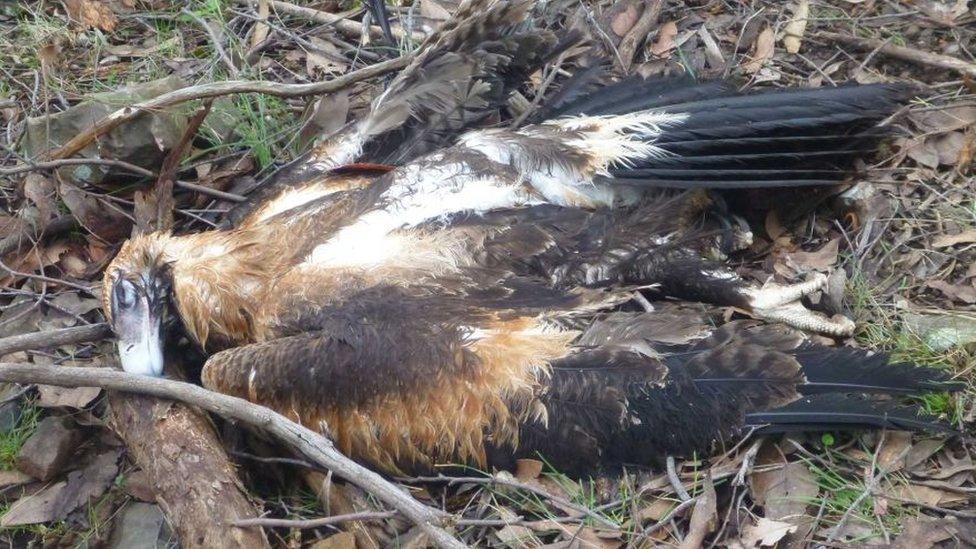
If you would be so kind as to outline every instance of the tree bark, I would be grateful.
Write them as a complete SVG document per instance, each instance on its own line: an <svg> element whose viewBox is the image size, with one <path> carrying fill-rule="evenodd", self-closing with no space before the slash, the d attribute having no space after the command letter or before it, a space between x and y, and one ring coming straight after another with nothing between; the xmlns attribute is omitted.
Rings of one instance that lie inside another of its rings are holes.
<svg viewBox="0 0 976 549"><path fill-rule="evenodd" d="M148 396L111 392L109 396L111 426L120 436L137 464L146 471L156 492L156 499L184 548L269 548L269 543L260 527L232 527L233 521L259 516L254 506L249 500L208 418L185 405Z"/></svg>

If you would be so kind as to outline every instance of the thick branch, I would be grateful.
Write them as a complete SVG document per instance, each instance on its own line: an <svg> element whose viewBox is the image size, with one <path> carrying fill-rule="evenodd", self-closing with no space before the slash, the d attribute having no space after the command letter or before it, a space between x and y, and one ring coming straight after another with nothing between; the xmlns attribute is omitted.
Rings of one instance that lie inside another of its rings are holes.
<svg viewBox="0 0 976 549"><path fill-rule="evenodd" d="M95 386L113 390L150 395L184 402L261 429L277 438L307 458L355 484L402 514L422 528L438 546L456 548L465 546L439 526L448 518L443 512L423 505L401 489L395 486L376 473L354 462L340 453L329 439L269 409L238 398L210 391L196 385L159 378L143 377L111 369L46 366L0 363L0 380L9 382L36 383L70 387L83 386Z"/></svg>
<svg viewBox="0 0 976 549"><path fill-rule="evenodd" d="M323 94L338 91L354 83L404 68L410 60L405 56L368 66L328 81L305 84L287 84L264 81L228 81L205 84L178 89L134 105L122 108L106 116L94 124L86 131L75 136L59 148L49 152L48 159L59 159L71 156L90 144L100 136L133 119L144 112L166 108L189 101L241 93L260 93L282 97L298 97Z"/></svg>
<svg viewBox="0 0 976 549"><path fill-rule="evenodd" d="M880 39L866 38L824 31L820 31L817 35L826 39L866 50L876 50L882 54L918 64L939 68L953 70L971 76L976 76L976 64L972 63L947 55L934 53L892 44Z"/></svg>
<svg viewBox="0 0 976 549"><path fill-rule="evenodd" d="M270 546L262 530L254 525L247 527L236 522L243 520L254 520L258 515L224 450L209 417L191 406L137 394L110 392L108 397L111 411L109 423L122 439L130 455L147 474L155 493L156 500L178 536L182 547L208 549L266 548Z"/></svg>

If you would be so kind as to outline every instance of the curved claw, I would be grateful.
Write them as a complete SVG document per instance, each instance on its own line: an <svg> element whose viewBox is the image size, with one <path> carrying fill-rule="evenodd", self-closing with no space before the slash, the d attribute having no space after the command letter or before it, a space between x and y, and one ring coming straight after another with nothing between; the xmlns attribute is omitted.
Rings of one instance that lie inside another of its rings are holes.
<svg viewBox="0 0 976 549"><path fill-rule="evenodd" d="M817 274L811 280L791 285L768 284L760 288L749 289L745 292L749 297L751 310L754 316L766 320L780 322L798 329L836 337L847 337L852 335L856 326L854 322L842 315L830 317L807 308L799 301L804 297L825 287L828 280L827 275Z"/></svg>

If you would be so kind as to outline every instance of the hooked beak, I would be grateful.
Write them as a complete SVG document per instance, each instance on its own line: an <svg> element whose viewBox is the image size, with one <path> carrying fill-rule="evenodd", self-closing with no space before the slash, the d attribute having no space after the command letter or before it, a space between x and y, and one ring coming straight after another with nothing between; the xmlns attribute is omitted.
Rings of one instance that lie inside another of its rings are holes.
<svg viewBox="0 0 976 549"><path fill-rule="evenodd" d="M162 308L154 305L144 291L137 291L133 285L123 281L116 289L116 299L113 303L113 328L117 337L117 347L122 367L126 372L150 376L162 376L164 361L162 349Z"/></svg>
<svg viewBox="0 0 976 549"><path fill-rule="evenodd" d="M161 376L164 364L159 323L157 319L154 325L148 322L141 333L132 335L133 337L118 338L117 346L123 370L130 373L155 377Z"/></svg>

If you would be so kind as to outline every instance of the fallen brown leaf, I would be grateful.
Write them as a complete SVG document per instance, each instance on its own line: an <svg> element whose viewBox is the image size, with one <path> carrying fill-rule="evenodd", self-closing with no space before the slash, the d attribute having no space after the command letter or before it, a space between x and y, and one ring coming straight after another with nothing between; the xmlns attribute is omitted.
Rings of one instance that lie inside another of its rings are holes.
<svg viewBox="0 0 976 549"><path fill-rule="evenodd" d="M64 4L69 17L74 20L91 27L98 28L109 33L113 31L117 22L117 18L107 3L97 0L65 0Z"/></svg>
<svg viewBox="0 0 976 549"><path fill-rule="evenodd" d="M799 52L809 16L809 4L808 0L799 0L793 10L793 17L787 24L784 29L785 35L783 39L783 43L785 48L788 53L794 54Z"/></svg>
<svg viewBox="0 0 976 549"><path fill-rule="evenodd" d="M791 462L778 469L753 473L750 477L750 488L754 500L764 508L766 517L773 520L782 520L795 524L809 519L806 512L808 506L819 494L819 487L813 475L803 462Z"/></svg>
<svg viewBox="0 0 976 549"><path fill-rule="evenodd" d="M39 384L38 388L40 395L38 403L41 407L51 408L56 407L83 408L93 401L100 394L101 389L97 387L86 387L68 388Z"/></svg>
<svg viewBox="0 0 976 549"><path fill-rule="evenodd" d="M705 537L714 531L717 526L717 499L713 483L710 476L706 476L703 485L703 490L694 506L690 520L688 532L679 547L683 549L693 549L702 547Z"/></svg>
<svg viewBox="0 0 976 549"><path fill-rule="evenodd" d="M82 469L69 473L67 479L48 487L33 495L18 500L0 519L0 526L5 527L46 522L63 519L71 512L95 497L100 496L110 486L118 471L118 459L121 454L121 449L113 449L98 456Z"/></svg>
<svg viewBox="0 0 976 549"><path fill-rule="evenodd" d="M525 482L537 479L541 473L543 466L543 462L533 459L518 459L516 462L516 468L515 477L520 481Z"/></svg>
<svg viewBox="0 0 976 549"><path fill-rule="evenodd" d="M775 42L775 35L773 29L767 26L758 35L749 61L742 65L742 71L750 74L758 72L772 56L774 52Z"/></svg>
<svg viewBox="0 0 976 549"><path fill-rule="evenodd" d="M932 247L941 248L952 246L958 244L966 244L976 242L976 229L970 229L954 235L939 235L932 239Z"/></svg>
<svg viewBox="0 0 976 549"><path fill-rule="evenodd" d="M906 458L910 451L912 446L912 434L905 431L892 431L886 433L877 457L877 464L878 468L886 472L890 473L898 471L905 467Z"/></svg>
<svg viewBox="0 0 976 549"><path fill-rule="evenodd" d="M341 532L317 541L311 545L310 549L357 549L355 535L350 532Z"/></svg>
<svg viewBox="0 0 976 549"><path fill-rule="evenodd" d="M819 249L812 252L799 251L785 254L785 261L798 273L804 273L812 271L827 271L837 263L840 239L840 236L830 241Z"/></svg>
<svg viewBox="0 0 976 549"><path fill-rule="evenodd" d="M670 52L675 46L674 40L678 33L677 24L673 21L669 21L660 26L658 33L658 37L654 44L650 47L650 53L654 56L661 57Z"/></svg>
<svg viewBox="0 0 976 549"><path fill-rule="evenodd" d="M955 131L933 138L933 147L938 155L939 165L954 166L958 161L966 142L966 136L961 132Z"/></svg>
<svg viewBox="0 0 976 549"><path fill-rule="evenodd" d="M927 549L932 547L937 543L952 538L955 532L951 520L939 519L915 518L908 521L902 532L891 545L892 549Z"/></svg>
<svg viewBox="0 0 976 549"><path fill-rule="evenodd" d="M936 110L928 110L911 114L909 118L925 133L936 134L949 132L968 127L976 122L976 106L952 106Z"/></svg>
<svg viewBox="0 0 976 549"><path fill-rule="evenodd" d="M960 302L969 304L976 303L976 288L969 284L954 284L941 280L932 280L925 283L926 286L936 289L951 299Z"/></svg>
<svg viewBox="0 0 976 549"><path fill-rule="evenodd" d="M641 14L640 3L631 0L629 1L625 0L624 2L620 2L613 7L611 15L610 22L610 28L613 33L619 37L622 37L634 27Z"/></svg>
<svg viewBox="0 0 976 549"><path fill-rule="evenodd" d="M901 484L883 491L882 497L886 494L898 499L930 506L950 506L964 502L968 500L965 494L961 494L948 491L927 486L906 484Z"/></svg>
<svg viewBox="0 0 976 549"><path fill-rule="evenodd" d="M796 531L798 526L790 523L772 520L761 516L756 524L750 524L745 527L740 541L743 546L747 548L774 546L787 535Z"/></svg>

